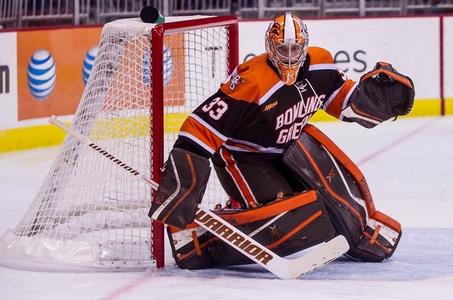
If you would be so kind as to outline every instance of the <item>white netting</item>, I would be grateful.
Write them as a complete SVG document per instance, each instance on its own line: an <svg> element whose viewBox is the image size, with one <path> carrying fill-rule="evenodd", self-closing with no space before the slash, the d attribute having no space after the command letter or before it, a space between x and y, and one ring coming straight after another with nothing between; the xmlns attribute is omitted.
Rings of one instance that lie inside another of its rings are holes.
<svg viewBox="0 0 453 300"><path fill-rule="evenodd" d="M27 212L15 229L4 234L0 242L0 259L3 264L28 268L82 270L88 269L105 270L123 270L140 269L154 265L150 221L147 215L151 201L151 188L116 165L71 137L67 137L45 181ZM145 24L137 20L123 20L110 23L104 26L94 66L73 122L73 128L147 177L151 178L153 156L151 111L152 103L151 87L153 83L150 67L152 63L151 34L152 24ZM181 123L188 114L218 88L219 83L226 77L228 69L228 30L223 27L192 29L166 35L164 39L164 98L165 158L175 139ZM213 173L202 205L209 207L226 199Z"/></svg>

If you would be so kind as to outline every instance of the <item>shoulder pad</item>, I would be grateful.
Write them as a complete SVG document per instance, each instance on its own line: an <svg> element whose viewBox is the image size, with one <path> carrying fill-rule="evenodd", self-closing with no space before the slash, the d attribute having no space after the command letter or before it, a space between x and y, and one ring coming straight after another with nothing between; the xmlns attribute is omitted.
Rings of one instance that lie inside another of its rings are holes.
<svg viewBox="0 0 453 300"><path fill-rule="evenodd" d="M239 65L232 73L224 83L222 83L220 88L222 92L233 99L240 100L252 103L257 103L260 98L280 80L277 74L267 63L267 54L262 54L246 62Z"/></svg>
<svg viewBox="0 0 453 300"><path fill-rule="evenodd" d="M316 64L333 64L334 62L333 58L330 52L326 49L319 47L309 47L308 49L308 53L310 57L310 63L311 65Z"/></svg>

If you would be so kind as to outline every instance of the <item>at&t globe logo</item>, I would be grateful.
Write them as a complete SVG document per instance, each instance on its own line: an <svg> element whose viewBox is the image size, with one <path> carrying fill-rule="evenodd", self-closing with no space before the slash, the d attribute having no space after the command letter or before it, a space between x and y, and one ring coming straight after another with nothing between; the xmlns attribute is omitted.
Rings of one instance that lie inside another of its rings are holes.
<svg viewBox="0 0 453 300"><path fill-rule="evenodd" d="M85 84L87 83L92 69L94 64L98 49L98 47L92 47L87 53L84 59L83 64L83 80Z"/></svg>
<svg viewBox="0 0 453 300"><path fill-rule="evenodd" d="M173 59L172 54L169 48L164 46L163 55L164 75L164 85L166 85L171 81L173 73Z"/></svg>
<svg viewBox="0 0 453 300"><path fill-rule="evenodd" d="M55 86L56 78L56 67L53 59L50 53L46 50L37 50L32 56L28 65L27 72L28 85L30 89L31 93L35 98L39 100L43 100L49 96L53 90Z"/></svg>
<svg viewBox="0 0 453 300"><path fill-rule="evenodd" d="M173 73L173 57L169 48L164 45L163 54L163 76L164 86L168 85L172 79ZM146 86L150 86L151 73L150 75L151 69L150 71L151 66L150 55L148 52L144 52L142 56L142 78L143 82Z"/></svg>

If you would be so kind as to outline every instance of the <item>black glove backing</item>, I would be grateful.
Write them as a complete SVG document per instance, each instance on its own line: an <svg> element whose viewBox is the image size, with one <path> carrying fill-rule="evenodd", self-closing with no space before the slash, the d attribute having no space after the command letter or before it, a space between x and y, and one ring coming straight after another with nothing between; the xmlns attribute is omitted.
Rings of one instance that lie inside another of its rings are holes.
<svg viewBox="0 0 453 300"><path fill-rule="evenodd" d="M360 82L351 96L349 104L343 113L349 121L354 121L368 128L371 128L384 121L401 115L405 115L409 113L413 106L415 94L413 82L409 77L397 72L392 65L384 62L378 62L373 70L365 74L361 77Z"/></svg>

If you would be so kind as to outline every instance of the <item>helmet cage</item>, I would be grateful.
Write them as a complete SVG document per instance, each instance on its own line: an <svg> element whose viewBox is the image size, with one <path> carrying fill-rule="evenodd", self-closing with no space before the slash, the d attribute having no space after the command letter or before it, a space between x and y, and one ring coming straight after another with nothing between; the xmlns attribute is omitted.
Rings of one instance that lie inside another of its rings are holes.
<svg viewBox="0 0 453 300"><path fill-rule="evenodd" d="M289 67L293 65L300 64L304 58L304 48L301 42L291 43L284 43L283 41L279 41L281 42L277 45L274 44L274 46L276 57L280 63Z"/></svg>

